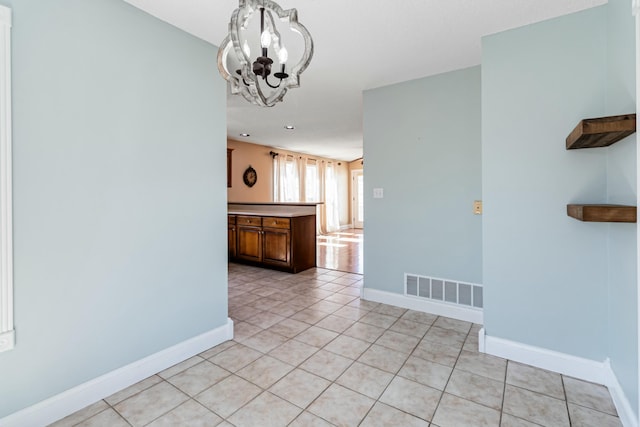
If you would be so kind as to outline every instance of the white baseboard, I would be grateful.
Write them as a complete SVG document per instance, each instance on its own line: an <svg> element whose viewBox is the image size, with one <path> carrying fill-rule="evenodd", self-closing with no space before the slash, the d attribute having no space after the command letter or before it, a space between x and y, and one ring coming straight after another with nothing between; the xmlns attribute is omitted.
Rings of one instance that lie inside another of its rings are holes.
<svg viewBox="0 0 640 427"><path fill-rule="evenodd" d="M354 228L352 224L344 224L346 225L341 225L339 228L340 232L341 231L349 229Z"/></svg>
<svg viewBox="0 0 640 427"><path fill-rule="evenodd" d="M638 427L638 416L635 414L632 406L620 384L616 375L611 366L609 359L605 360L605 368L607 379L605 384L609 390L620 419L624 427Z"/></svg>
<svg viewBox="0 0 640 427"><path fill-rule="evenodd" d="M483 311L479 309L461 307L456 305L427 300L420 298L415 298L401 294L393 293L364 287L362 293L362 299L392 305L400 307L447 317L479 324L483 324Z"/></svg>
<svg viewBox="0 0 640 427"><path fill-rule="evenodd" d="M496 356L587 381L604 385L608 387L622 423L626 427L638 427L637 418L616 376L611 367L608 359L602 362L596 361L513 341L486 335L483 327L479 333L479 351Z"/></svg>
<svg viewBox="0 0 640 427"><path fill-rule="evenodd" d="M233 339L233 321L228 318L226 324L168 348L125 366L98 377L22 410L4 418L0 419L0 427L15 427L48 425L73 413L110 395L204 351L223 342Z"/></svg>
<svg viewBox="0 0 640 427"><path fill-rule="evenodd" d="M599 362L562 353L513 341L486 335L482 329L480 338L484 337L484 347L485 353L559 373L599 384L605 384L606 376L604 362Z"/></svg>

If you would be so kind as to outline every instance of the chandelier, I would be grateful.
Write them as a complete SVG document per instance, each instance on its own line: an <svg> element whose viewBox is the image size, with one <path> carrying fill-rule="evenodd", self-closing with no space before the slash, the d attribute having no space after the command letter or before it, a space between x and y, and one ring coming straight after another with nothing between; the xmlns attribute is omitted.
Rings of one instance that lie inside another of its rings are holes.
<svg viewBox="0 0 640 427"><path fill-rule="evenodd" d="M288 89L300 86L300 75L307 67L313 55L313 42L307 29L298 22L296 9L284 10L272 0L239 0L239 6L232 14L227 37L222 41L218 54L218 67L221 75L229 82L232 94L240 94L247 100L256 105L270 107L281 101ZM285 37L292 52L297 54L299 61L292 66L289 60L290 53L284 44ZM269 56L270 52L275 53L279 66L274 67L274 59ZM252 59L252 49L257 49L261 54Z"/></svg>

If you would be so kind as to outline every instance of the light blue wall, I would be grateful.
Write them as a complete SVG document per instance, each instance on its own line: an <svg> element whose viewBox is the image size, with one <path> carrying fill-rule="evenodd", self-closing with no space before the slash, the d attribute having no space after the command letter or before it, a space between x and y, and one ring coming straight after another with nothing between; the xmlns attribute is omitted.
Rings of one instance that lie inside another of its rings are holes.
<svg viewBox="0 0 640 427"><path fill-rule="evenodd" d="M636 224L582 223L566 216L565 203L609 203L636 204L636 160L635 135L607 148L565 151L564 139L581 118L635 112L635 61L634 28L630 0L611 0L608 5L530 26L487 37L483 41L483 192L485 200L484 235L485 320L486 332L490 335L600 361L608 357L629 400L637 413L638 379L637 362Z"/></svg>
<svg viewBox="0 0 640 427"><path fill-rule="evenodd" d="M112 0L0 0L13 9L14 229L16 349L0 354L0 413L2 417L110 371L224 324L227 317L226 279L225 86L216 69L216 48L153 18L123 2Z"/></svg>
<svg viewBox="0 0 640 427"><path fill-rule="evenodd" d="M481 199L480 128L480 67L462 70L367 91L364 95L365 219L366 238L364 251L365 287L402 294L404 272L477 283L482 283L481 217L472 214L472 201ZM384 199L373 199L372 193L374 188L384 188Z"/></svg>
<svg viewBox="0 0 640 427"><path fill-rule="evenodd" d="M611 365L627 396L637 414L638 392L637 268L637 243L636 224L610 224L609 229L609 354ZM636 111L635 36L635 21L631 13L631 0L610 0L607 9L608 24L607 31L608 41L607 48L606 111L608 115L624 114ZM637 195L636 182L636 133L610 147L604 149L607 153L607 184L608 202L621 204L636 205Z"/></svg>
<svg viewBox="0 0 640 427"><path fill-rule="evenodd" d="M606 9L601 7L483 38L482 110L483 186L485 213L483 220L485 299L485 328L489 335L596 360L607 358L607 224L580 222L567 216L566 203L601 203L606 201L606 150L565 150L565 138L582 118L602 116L604 112L606 40Z"/></svg>

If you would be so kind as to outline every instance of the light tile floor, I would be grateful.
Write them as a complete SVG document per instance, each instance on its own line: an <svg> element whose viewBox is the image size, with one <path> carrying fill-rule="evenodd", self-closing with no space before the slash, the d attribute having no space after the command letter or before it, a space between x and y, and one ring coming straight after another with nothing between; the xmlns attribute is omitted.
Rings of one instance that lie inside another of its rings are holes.
<svg viewBox="0 0 640 427"><path fill-rule="evenodd" d="M54 426L294 426L435 426L439 427L496 426L621 426L609 393L604 387L477 352L479 325L385 305L359 300L363 276L322 269L315 269L294 275L232 264L229 268L229 311L235 323L235 339L210 349L57 422Z"/></svg>

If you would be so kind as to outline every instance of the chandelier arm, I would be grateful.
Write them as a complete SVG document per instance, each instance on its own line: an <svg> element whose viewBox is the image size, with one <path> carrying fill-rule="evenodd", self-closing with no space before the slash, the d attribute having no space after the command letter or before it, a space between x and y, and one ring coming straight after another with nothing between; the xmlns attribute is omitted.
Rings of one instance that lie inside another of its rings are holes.
<svg viewBox="0 0 640 427"><path fill-rule="evenodd" d="M266 76L265 75L264 80L268 86L274 89L275 89L279 88L282 82L282 79L280 79L279 83L276 85L275 86L270 83L268 79L268 76Z"/></svg>

